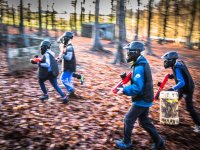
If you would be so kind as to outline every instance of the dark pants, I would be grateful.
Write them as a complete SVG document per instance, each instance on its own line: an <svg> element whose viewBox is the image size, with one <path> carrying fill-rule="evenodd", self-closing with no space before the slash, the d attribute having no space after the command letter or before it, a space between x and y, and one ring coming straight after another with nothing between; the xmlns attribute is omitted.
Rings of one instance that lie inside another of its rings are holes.
<svg viewBox="0 0 200 150"><path fill-rule="evenodd" d="M47 92L44 82L47 80L49 80L51 84L56 90L60 95L61 97L65 97L65 95L62 91L57 82L57 77L55 77L51 74L53 73L49 73L48 77L44 79L39 79L39 84L41 89L44 94L47 94Z"/></svg>
<svg viewBox="0 0 200 150"><path fill-rule="evenodd" d="M154 126L151 122L149 118L148 119L149 109L148 107L144 107L136 106L132 105L129 111L125 116L124 125L124 142L127 143L131 142L131 136L132 132L135 122L137 119L138 117L140 125L149 133L155 143L161 142L160 141L161 139L157 131Z"/></svg>
<svg viewBox="0 0 200 150"><path fill-rule="evenodd" d="M200 126L200 118L198 114L195 110L193 106L193 100L192 102L193 96L193 92L189 94L186 94L185 99L186 104L186 108L190 115L193 121L196 125Z"/></svg>

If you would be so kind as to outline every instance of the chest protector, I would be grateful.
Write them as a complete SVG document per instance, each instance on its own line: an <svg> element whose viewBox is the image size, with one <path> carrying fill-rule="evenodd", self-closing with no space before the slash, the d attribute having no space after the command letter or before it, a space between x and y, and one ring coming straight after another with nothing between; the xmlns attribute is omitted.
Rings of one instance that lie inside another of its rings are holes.
<svg viewBox="0 0 200 150"><path fill-rule="evenodd" d="M178 68L179 68L181 72L184 79L185 85L186 86L184 86L177 91L182 94L187 94L193 92L195 87L193 80L190 74L188 69L183 61L179 61L177 62L181 65L177 65L175 64L173 68L171 69L173 69L173 73L175 78L176 83L178 83L178 81L176 75L175 69Z"/></svg>
<svg viewBox="0 0 200 150"><path fill-rule="evenodd" d="M72 47L73 48L69 51L72 52L72 59L70 60L66 60L62 59L62 71L70 70L71 72L75 72L76 70L76 60L74 52L74 48ZM72 46L72 44L68 44L70 45L66 45L68 46ZM67 52L69 50L66 50L66 54Z"/></svg>
<svg viewBox="0 0 200 150"><path fill-rule="evenodd" d="M52 69L51 73L53 74L50 74L54 76L52 77L57 77L59 74L59 70L57 62L53 56L49 53L48 53L49 55L50 61L51 71ZM47 79L50 73L48 70L48 68L40 66L38 69L38 78L41 79ZM42 60L43 61L40 63L45 63L46 62L46 58L45 55L43 55Z"/></svg>
<svg viewBox="0 0 200 150"><path fill-rule="evenodd" d="M141 66L142 65L144 69L144 85L142 93L137 95L133 97L132 96L132 101L135 102L135 101L144 100L146 102L152 102L154 98L153 85L153 83L151 71L150 67L148 63L144 63L146 64L139 64L135 66L134 67L134 71L137 66ZM131 79L131 84L133 84L133 82Z"/></svg>

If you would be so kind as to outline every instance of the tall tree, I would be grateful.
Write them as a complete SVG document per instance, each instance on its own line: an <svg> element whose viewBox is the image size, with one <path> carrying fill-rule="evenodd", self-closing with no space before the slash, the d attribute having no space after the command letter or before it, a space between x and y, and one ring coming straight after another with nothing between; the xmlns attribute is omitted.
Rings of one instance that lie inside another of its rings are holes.
<svg viewBox="0 0 200 150"><path fill-rule="evenodd" d="M179 17L178 19L179 15L179 1L178 0L174 0L174 14L175 18L175 22L174 26L175 24L174 37L176 38L178 34L179 22Z"/></svg>
<svg viewBox="0 0 200 150"><path fill-rule="evenodd" d="M20 41L18 41L19 43L19 47L25 47L23 46L28 47L30 46L29 38L26 36L24 29L24 21L23 17L24 19L23 13L24 15L23 8L23 0L20 0L20 8L19 6L20 12L20 25L19 29L21 36Z"/></svg>
<svg viewBox="0 0 200 150"><path fill-rule="evenodd" d="M189 34L187 38L187 45L188 45L191 50L192 48L192 44L191 40L194 27L194 23L197 9L197 1L199 0L192 0L191 16L189 31Z"/></svg>
<svg viewBox="0 0 200 150"><path fill-rule="evenodd" d="M118 10L120 11L116 11L116 30L117 46L117 50L113 64L122 63L124 63L125 62L123 50L123 45L122 45L124 41L124 39L123 35L124 29L122 25L120 24L124 22L125 22L125 1L123 0L117 0L117 10Z"/></svg>
<svg viewBox="0 0 200 150"><path fill-rule="evenodd" d="M152 13L152 6L153 0L149 0L148 7L148 23L147 38L147 53L148 55L152 55L153 53L152 54L151 43L150 33L151 31L151 27Z"/></svg>
<svg viewBox="0 0 200 150"><path fill-rule="evenodd" d="M94 51L104 50L104 49L100 41L99 34L99 20L98 22L99 14L99 0L96 0L95 5L95 23L93 27L93 31L92 32L94 41L93 42L93 48L92 46L91 50Z"/></svg>
<svg viewBox="0 0 200 150"><path fill-rule="evenodd" d="M23 10L23 0L20 0L20 21L19 30L21 34L24 34L24 24L23 13L24 15Z"/></svg>
<svg viewBox="0 0 200 150"><path fill-rule="evenodd" d="M15 9L12 4L12 14L13 26L15 26Z"/></svg>
<svg viewBox="0 0 200 150"><path fill-rule="evenodd" d="M41 4L41 0L38 0L38 14L39 18L38 16L39 21L38 19L39 23L39 26L38 35L42 35L42 15Z"/></svg>
<svg viewBox="0 0 200 150"><path fill-rule="evenodd" d="M137 0L138 6L137 13L136 26L136 32L134 40L136 40L137 42L138 38L139 24L140 16L140 8L139 10L140 4L140 0Z"/></svg>
<svg viewBox="0 0 200 150"><path fill-rule="evenodd" d="M164 17L163 30L163 35L165 37L163 37L165 41L166 35L166 30L168 21L169 11L169 4L170 0L165 0L165 10Z"/></svg>
<svg viewBox="0 0 200 150"><path fill-rule="evenodd" d="M84 21L84 17L85 9L83 6L85 4L85 0L83 0L81 3L81 8L80 21L81 27L83 22Z"/></svg>
<svg viewBox="0 0 200 150"><path fill-rule="evenodd" d="M162 28L160 27L163 27L163 16L164 12L163 14L163 9L162 9L164 4L164 0L163 0L159 1L159 2L157 6L158 10L158 23L159 21L158 26L158 30L157 35L159 38L158 43L161 44L162 44L162 40L161 36Z"/></svg>
<svg viewBox="0 0 200 150"><path fill-rule="evenodd" d="M77 37L77 22L76 24L77 20L77 15L76 10L77 4L77 0L73 0L71 3L74 8L74 32L73 30L75 36L76 35Z"/></svg>
<svg viewBox="0 0 200 150"><path fill-rule="evenodd" d="M48 22L49 10L49 5L47 4L46 17L46 35L48 36L49 35L48 30Z"/></svg>

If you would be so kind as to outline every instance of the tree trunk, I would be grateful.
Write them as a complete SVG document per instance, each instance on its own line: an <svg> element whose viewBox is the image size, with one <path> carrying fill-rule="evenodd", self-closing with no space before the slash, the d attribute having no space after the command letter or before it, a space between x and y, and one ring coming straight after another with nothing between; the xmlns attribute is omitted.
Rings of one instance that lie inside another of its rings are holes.
<svg viewBox="0 0 200 150"><path fill-rule="evenodd" d="M165 9L164 18L163 31L164 41L166 37L166 29L168 21L169 11L169 4L170 0L166 0L165 3Z"/></svg>
<svg viewBox="0 0 200 150"><path fill-rule="evenodd" d="M192 49L192 44L191 40L194 27L194 24L196 12L197 0L193 0L192 2L191 17L190 26L189 31L188 40L187 44L190 49Z"/></svg>
<svg viewBox="0 0 200 150"><path fill-rule="evenodd" d="M19 30L21 35L19 42L18 40L19 47L25 47L23 46L27 47L31 46L30 45L28 37L25 35L24 28L24 24L23 20L24 22L23 17L23 0L20 0L20 26Z"/></svg>
<svg viewBox="0 0 200 150"><path fill-rule="evenodd" d="M138 39L139 23L140 15L140 9L139 11L140 4L140 0L137 0L138 6L137 15L137 19L136 23L137 21L136 26L136 34L134 40L137 41Z"/></svg>
<svg viewBox="0 0 200 150"><path fill-rule="evenodd" d="M175 15L174 13L175 17L175 26L174 37L177 38L178 32L178 30L179 26L178 28L179 22L179 17L178 19L179 15L179 4L178 0L175 0L174 3L174 9L175 13L174 11Z"/></svg>
<svg viewBox="0 0 200 150"><path fill-rule="evenodd" d="M75 0L74 11L74 27L75 25L74 34L75 36L79 35L77 33L77 22L76 24L77 20L77 13L76 12L77 0Z"/></svg>
<svg viewBox="0 0 200 150"><path fill-rule="evenodd" d="M104 50L102 44L100 43L99 34L99 25L98 21L99 15L99 0L96 0L95 7L95 24L94 24L92 33L94 41L93 42L93 48L92 46L91 50L94 51Z"/></svg>
<svg viewBox="0 0 200 150"><path fill-rule="evenodd" d="M147 53L148 55L152 55L153 53L152 54L151 43L150 33L151 31L151 26L152 12L152 6L153 0L149 0L148 9L148 29L147 33L148 31L147 36L148 36L147 39Z"/></svg>
<svg viewBox="0 0 200 150"><path fill-rule="evenodd" d="M115 56L115 60L114 60L113 64L121 63L125 63L125 61L124 56L122 43L124 42L123 35L124 29L122 25L120 24L124 22L125 22L125 11L124 2L125 4L124 0L117 0L117 10L118 10L120 11L116 11L117 20L116 21L116 35L117 43L116 41L117 45L117 51Z"/></svg>
<svg viewBox="0 0 200 150"><path fill-rule="evenodd" d="M39 15L38 13L39 17L39 26L38 35L42 35L42 15L41 4L41 0L38 0L38 11Z"/></svg>
<svg viewBox="0 0 200 150"><path fill-rule="evenodd" d="M163 38L162 40L161 34L162 30L161 26L162 28L163 21L162 16L163 18L162 14L162 10L164 9L162 9L164 1L162 0L159 2L158 9L159 14L158 23L159 21L158 28L158 35L157 35L159 38L158 43L161 44L162 44Z"/></svg>

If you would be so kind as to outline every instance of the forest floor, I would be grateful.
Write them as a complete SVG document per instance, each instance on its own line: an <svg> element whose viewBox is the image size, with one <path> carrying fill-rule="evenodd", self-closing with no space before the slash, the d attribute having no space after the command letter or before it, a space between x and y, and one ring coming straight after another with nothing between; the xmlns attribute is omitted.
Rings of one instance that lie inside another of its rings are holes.
<svg viewBox="0 0 200 150"><path fill-rule="evenodd" d="M115 46L108 41L102 41L104 48L111 51L112 53L95 52L90 51L92 41L90 38L78 37L74 37L73 41L77 60L77 73L84 74L85 81L82 86L78 80L74 79L75 90L77 94L83 97L80 99L70 99L70 103L66 105L62 103L58 94L51 86L47 80L46 85L49 92L50 98L43 103L38 98L42 94L39 87L36 76L36 69L25 71L20 75L14 76L8 75L7 62L6 64L5 52L1 53L0 58L1 60L0 71L0 144L1 150L5 150L10 149L15 150L19 149L36 150L48 149L49 150L57 150L64 149L69 150L73 149L82 150L116 150L114 142L115 140L123 137L123 119L131 104L130 97L116 95L111 92L112 87L116 85L120 80L119 74L130 71L129 65L112 65L115 55ZM194 124L185 108L185 103L183 98L179 105L180 120L180 124L175 126L169 125L164 125L159 122L159 100L151 107L150 116L157 130L166 140L166 150L195 150L199 149L200 143L200 133L193 132L193 128ZM163 62L160 57L169 50L175 50L180 54L180 58L185 61L190 71L195 82L194 103L196 109L200 114L200 82L199 78L200 74L200 55L199 50L190 50L180 45L171 43L160 45L153 41L152 48L154 56L145 55L151 66L154 84L154 93L158 89L157 82L163 80L165 73L173 73L170 69L164 69ZM148 134L136 122L132 137L134 149L139 150L150 149L152 141ZM166 87L166 89L175 84L174 81L169 81ZM64 91L66 92L65 88L61 86ZM59 79L59 85L62 85Z"/></svg>

